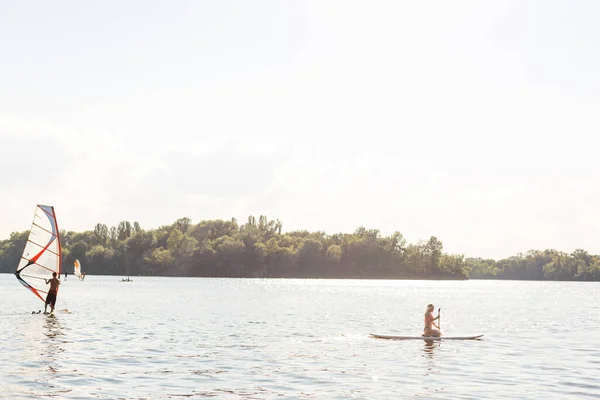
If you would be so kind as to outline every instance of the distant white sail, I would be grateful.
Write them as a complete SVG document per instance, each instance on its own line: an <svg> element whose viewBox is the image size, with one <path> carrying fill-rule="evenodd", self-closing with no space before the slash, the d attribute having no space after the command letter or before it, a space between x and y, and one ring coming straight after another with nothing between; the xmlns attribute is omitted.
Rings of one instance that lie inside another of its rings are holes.
<svg viewBox="0 0 600 400"><path fill-rule="evenodd" d="M77 258L74 262L74 275L78 277L80 279L82 279L81 266L81 265L78 259Z"/></svg>
<svg viewBox="0 0 600 400"><path fill-rule="evenodd" d="M52 273L56 272L59 278L61 271L62 257L58 226L53 206L38 205L35 211L32 226L20 261L15 273L15 275L20 283L44 302L48 289L45 280L52 278Z"/></svg>

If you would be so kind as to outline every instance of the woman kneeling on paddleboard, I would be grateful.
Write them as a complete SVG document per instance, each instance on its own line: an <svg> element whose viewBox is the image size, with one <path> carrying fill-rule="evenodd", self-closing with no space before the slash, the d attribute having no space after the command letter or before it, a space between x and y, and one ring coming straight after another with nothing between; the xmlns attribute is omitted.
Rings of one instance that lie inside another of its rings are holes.
<svg viewBox="0 0 600 400"><path fill-rule="evenodd" d="M434 306L433 304L429 304L424 315L424 332L422 336L433 336L437 337L441 336L441 332L439 329L439 325L436 325L434 321L439 320L440 317L439 312L437 317L433 317ZM433 327L438 328L434 329Z"/></svg>

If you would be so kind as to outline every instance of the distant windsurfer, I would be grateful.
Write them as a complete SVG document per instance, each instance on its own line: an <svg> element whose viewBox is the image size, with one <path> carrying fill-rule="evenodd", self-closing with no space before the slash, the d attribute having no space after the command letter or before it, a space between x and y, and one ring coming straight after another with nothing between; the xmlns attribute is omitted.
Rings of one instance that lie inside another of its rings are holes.
<svg viewBox="0 0 600 400"><path fill-rule="evenodd" d="M433 317L433 312L435 308L433 304L429 304L424 315L424 332L422 336L431 337L437 337L441 336L441 331L439 330L439 326L434 321L438 320L438 322L440 318L439 311L437 317Z"/></svg>
<svg viewBox="0 0 600 400"><path fill-rule="evenodd" d="M47 306L50 305L52 313L54 310L57 296L58 288L61 282L57 278L57 272L52 272L52 278L48 280L45 280L46 284L50 284L50 288L46 297L44 313L45 315L47 312Z"/></svg>

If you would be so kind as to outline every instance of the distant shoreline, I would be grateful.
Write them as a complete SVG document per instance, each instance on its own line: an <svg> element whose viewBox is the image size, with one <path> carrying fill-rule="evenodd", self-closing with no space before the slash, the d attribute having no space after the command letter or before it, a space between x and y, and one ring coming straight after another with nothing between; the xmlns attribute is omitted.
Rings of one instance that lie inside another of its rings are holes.
<svg viewBox="0 0 600 400"><path fill-rule="evenodd" d="M588 283L596 283L600 281L564 280L517 279L509 278L469 278L463 279L443 278L439 279L433 278L378 278L374 277L370 278L334 277L243 277L213 276L179 276L157 275L129 275L132 281L135 278L166 278L189 279L228 279L275 280L279 279L284 280L338 280L371 281L435 281L439 282L444 281L496 281L519 282L559 282ZM96 274L87 276L93 279L93 277L113 277L120 281L124 276L122 275ZM11 272L0 272L0 275L15 275ZM61 280L64 281L64 273L62 273ZM71 273L67 276L71 277Z"/></svg>
<svg viewBox="0 0 600 400"><path fill-rule="evenodd" d="M180 218L171 225L145 230L136 222L123 221L116 226L110 227L99 223L91 230L83 232L60 231L63 256L63 268L72 273L74 259L81 261L81 271L88 275L190 277L313 279L381 279L404 280L464 280L471 279L494 280L569 281L600 281L600 256L588 254L584 249L568 253L552 250L534 250L499 260L466 257L460 254L444 253L442 242L434 236L425 241L409 244L399 231L385 237L376 229L358 228L352 233L326 234L322 232L297 231L283 232L281 220L269 220L266 216L250 216L246 223L241 224L234 218L230 220L208 220L193 224L189 218ZM11 233L10 239L0 240L0 273L12 273L20 260L29 231Z"/></svg>

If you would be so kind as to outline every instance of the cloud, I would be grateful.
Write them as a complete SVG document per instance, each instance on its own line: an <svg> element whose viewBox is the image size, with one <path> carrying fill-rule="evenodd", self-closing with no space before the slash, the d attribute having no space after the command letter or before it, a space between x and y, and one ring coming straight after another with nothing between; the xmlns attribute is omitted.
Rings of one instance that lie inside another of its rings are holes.
<svg viewBox="0 0 600 400"><path fill-rule="evenodd" d="M55 205L64 194L64 185L71 180L70 172L75 164L74 158L75 154L66 142L62 140L54 127L39 123L10 118L4 115L0 115L0 167L2 171L2 180L0 180L0 208L5 210L2 227L0 231L0 237L5 238L12 231L20 231L29 229L34 208L36 204L44 204Z"/></svg>
<svg viewBox="0 0 600 400"><path fill-rule="evenodd" d="M54 191L66 177L65 176L72 164L72 153L58 137L43 134L35 136L26 133L16 134L7 134L6 132L14 132L19 130L12 129L6 130L4 125L0 123L0 128L4 133L0 135L0 167L3 171L1 186L2 190L11 190L16 195L23 190L31 192Z"/></svg>
<svg viewBox="0 0 600 400"><path fill-rule="evenodd" d="M153 171L146 177L147 181L146 186L152 191L162 193L166 191L174 196L199 195L211 198L225 198L235 196L251 196L259 194L268 189L275 181L275 171L285 161L283 156L275 155L262 155L245 153L228 146L214 153L201 155L182 152L170 152L164 158L165 169Z"/></svg>
<svg viewBox="0 0 600 400"><path fill-rule="evenodd" d="M194 220L233 217L242 218L257 211L255 206L272 197L271 191L280 178L277 172L287 164L288 157L286 152L275 154L271 152L263 154L245 152L235 145L230 145L213 152L202 154L191 149L187 151L180 150L151 155L152 163L141 163L139 158L122 158L120 162L113 160L89 175L92 179L82 181L82 188L71 187L72 192L80 196L79 201L72 201L68 211L79 216L67 222L87 230L97 222L113 225L122 220L138 220L147 229L171 223L177 218L188 217ZM86 189L86 198L80 195ZM99 160L94 160L94 165L99 165ZM93 205L93 212L88 210Z"/></svg>

